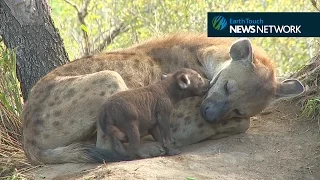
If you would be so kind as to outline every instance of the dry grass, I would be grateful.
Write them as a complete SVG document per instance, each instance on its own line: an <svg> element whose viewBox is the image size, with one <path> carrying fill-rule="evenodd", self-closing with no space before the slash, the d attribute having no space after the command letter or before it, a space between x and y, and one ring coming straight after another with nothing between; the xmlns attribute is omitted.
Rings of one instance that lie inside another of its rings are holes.
<svg viewBox="0 0 320 180"><path fill-rule="evenodd" d="M21 174L31 167L26 157L22 148L21 139L21 121L20 116L22 108L22 103L20 90L19 83L17 80L15 69L16 69L15 52L14 50L1 49L0 60L0 179L19 179L24 176Z"/></svg>
<svg viewBox="0 0 320 180"><path fill-rule="evenodd" d="M29 168L32 166L28 162L22 149L21 138L21 121L19 117L15 114L10 111L0 102L0 133L1 140L0 143L0 177L10 177L19 175L27 169L25 168Z"/></svg>

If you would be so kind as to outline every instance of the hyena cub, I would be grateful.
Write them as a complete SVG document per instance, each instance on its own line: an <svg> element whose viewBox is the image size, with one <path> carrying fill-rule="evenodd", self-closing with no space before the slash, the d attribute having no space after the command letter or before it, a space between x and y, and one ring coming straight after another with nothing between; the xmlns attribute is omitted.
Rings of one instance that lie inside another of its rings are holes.
<svg viewBox="0 0 320 180"><path fill-rule="evenodd" d="M126 91L119 92L110 97L104 105L100 113L98 126L101 128L105 136L110 138L113 148L118 152L122 154L126 154L126 152L121 141L127 138L129 143L129 149L130 155L136 155L142 158L149 157L141 152L139 152L140 142L140 137L150 133L155 140L162 143L166 150L167 155L175 155L180 153L180 151L174 147L170 129L170 118L173 108L173 104L188 97L205 95L209 87L209 81L203 78L194 70L186 68L181 68L173 74L162 76L162 80L154 84L140 88Z"/></svg>

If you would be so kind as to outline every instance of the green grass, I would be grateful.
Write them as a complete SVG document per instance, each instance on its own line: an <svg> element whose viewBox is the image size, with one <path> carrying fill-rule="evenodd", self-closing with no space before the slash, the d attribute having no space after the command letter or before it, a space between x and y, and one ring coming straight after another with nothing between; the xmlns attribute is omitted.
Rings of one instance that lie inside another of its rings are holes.
<svg viewBox="0 0 320 180"><path fill-rule="evenodd" d="M320 131L320 96L316 97L314 97L307 100L303 108L302 115L303 115L310 118L317 120L317 121L319 128L319 133Z"/></svg>
<svg viewBox="0 0 320 180"><path fill-rule="evenodd" d="M308 117L313 118L317 118L315 117L319 116L320 108L320 96L318 97L312 98L308 100L304 107L302 114Z"/></svg>
<svg viewBox="0 0 320 180"><path fill-rule="evenodd" d="M190 177L186 177L187 180L196 180L196 178Z"/></svg>

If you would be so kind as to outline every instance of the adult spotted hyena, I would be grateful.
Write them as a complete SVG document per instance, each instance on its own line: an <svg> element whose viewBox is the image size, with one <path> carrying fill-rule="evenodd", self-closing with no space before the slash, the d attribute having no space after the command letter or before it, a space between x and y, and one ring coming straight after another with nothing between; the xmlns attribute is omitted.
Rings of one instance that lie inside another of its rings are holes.
<svg viewBox="0 0 320 180"><path fill-rule="evenodd" d="M118 91L145 86L155 82L160 78L162 73L171 73L183 67L194 69L202 75L211 80L212 86L205 97L192 97L177 103L173 112L171 125L172 135L178 146L195 143L208 138L216 138L244 132L249 128L249 117L261 112L269 103L279 98L293 96L303 92L304 88L299 81L290 79L282 82L277 82L274 69L271 62L265 53L257 47L251 45L250 41L246 39L233 40L225 38L209 38L204 35L184 33L179 33L162 38L154 39L122 50L98 54L93 56L84 57L57 68L45 76L34 86L24 107L23 116L23 144L27 156L33 164L44 163L86 162L117 161L123 158L114 152L95 148L95 142L102 139L96 132L97 112L109 96ZM145 144L145 152L150 148L150 155L155 156L161 154L161 147Z"/></svg>

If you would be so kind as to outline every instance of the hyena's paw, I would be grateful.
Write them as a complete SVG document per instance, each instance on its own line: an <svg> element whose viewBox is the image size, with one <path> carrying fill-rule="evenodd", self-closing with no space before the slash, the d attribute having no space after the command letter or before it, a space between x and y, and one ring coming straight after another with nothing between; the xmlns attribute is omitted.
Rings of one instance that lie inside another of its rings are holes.
<svg viewBox="0 0 320 180"><path fill-rule="evenodd" d="M171 156L180 154L182 152L178 149L170 149L169 151L168 149L167 155Z"/></svg>
<svg viewBox="0 0 320 180"><path fill-rule="evenodd" d="M149 158L153 157L149 154L145 154L147 153L141 152L140 150L136 152L135 151L135 156L136 156L141 159Z"/></svg>
<svg viewBox="0 0 320 180"><path fill-rule="evenodd" d="M148 158L153 157L155 157L165 155L166 152L164 148L161 144L162 143L156 142L148 142L150 143L141 144L141 147L139 149L139 154L143 155L143 156ZM142 156L141 158L143 158Z"/></svg>

